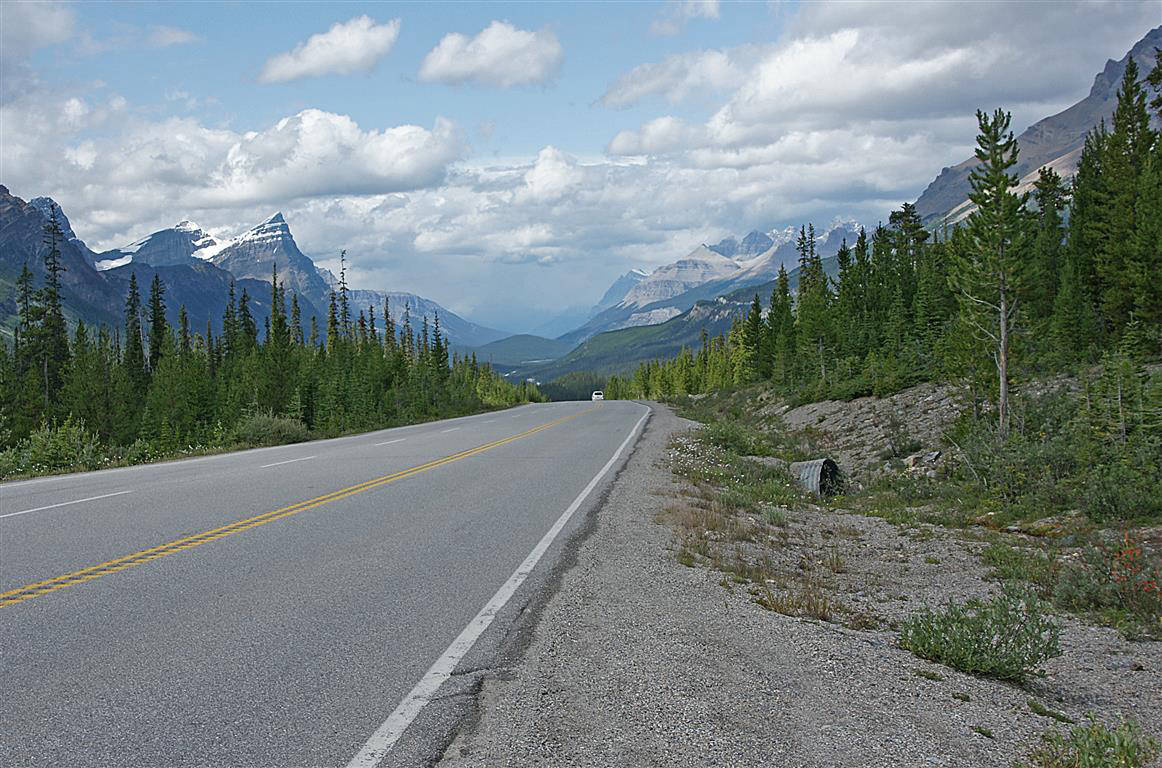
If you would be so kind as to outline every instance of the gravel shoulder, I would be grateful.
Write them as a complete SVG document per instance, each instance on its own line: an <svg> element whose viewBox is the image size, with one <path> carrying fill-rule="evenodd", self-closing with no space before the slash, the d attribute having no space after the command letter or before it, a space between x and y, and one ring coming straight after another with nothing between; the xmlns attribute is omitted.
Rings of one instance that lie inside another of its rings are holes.
<svg viewBox="0 0 1162 768"><path fill-rule="evenodd" d="M895 646L895 633L883 626L925 604L988 594L995 589L972 553L978 544L937 529L918 535L881 520L822 508L794 512L780 546L787 568L810 568L821 553L841 551L845 568L826 577L836 603L850 606L846 614L876 617L867 628L854 629L841 622L796 618L763 609L746 589L731 586L722 572L706 567L685 567L677 561L678 535L666 521L688 488L670 469L671 439L694 425L657 404L645 432L576 552L575 564L561 575L558 589L544 605L522 656L509 667L490 670L479 689L475 716L466 720L439 764L450 767L535 765L1008 766L1056 722L1029 709L1030 698L1078 719L1090 711L1104 718L1133 715L1154 736L1162 736L1162 643L1127 643L1114 632L1063 619L1062 655L1046 666L1047 676L1025 688L979 679L921 660Z"/></svg>

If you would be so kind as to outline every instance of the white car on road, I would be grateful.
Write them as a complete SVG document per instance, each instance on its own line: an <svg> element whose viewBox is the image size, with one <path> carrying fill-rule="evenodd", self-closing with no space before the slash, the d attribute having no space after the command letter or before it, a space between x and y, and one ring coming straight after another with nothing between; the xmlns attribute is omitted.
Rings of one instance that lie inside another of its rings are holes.
<svg viewBox="0 0 1162 768"><path fill-rule="evenodd" d="M604 400L604 396L603 391L598 390L593 392L591 396L591 401L599 401Z"/></svg>

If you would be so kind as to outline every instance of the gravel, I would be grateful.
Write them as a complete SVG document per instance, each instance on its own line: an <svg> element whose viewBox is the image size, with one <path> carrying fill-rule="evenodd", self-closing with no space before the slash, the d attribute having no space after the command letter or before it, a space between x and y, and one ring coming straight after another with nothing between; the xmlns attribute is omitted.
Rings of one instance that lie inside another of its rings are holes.
<svg viewBox="0 0 1162 768"><path fill-rule="evenodd" d="M1008 766L1056 722L1029 710L1030 697L1077 718L1091 711L1106 719L1133 715L1151 734L1162 737L1162 643L1125 643L1114 632L1063 620L1063 655L1046 665L1048 676L1025 688L979 679L918 659L894 645L895 634L888 629L856 630L834 623L794 618L763 610L743 588L724 588L722 574L704 567L685 568L675 560L676 534L659 520L684 487L669 469L668 448L672 436L691 425L657 405L646 432L611 491L554 595L543 607L524 653L510 666L488 671L479 691L475 716L465 722L439 764L447 767L551 765L590 766L718 765L839 766ZM847 570L833 583L838 599L891 621L927 603L990 593L969 544L940 531L918 537L882 521L818 508L792 514L790 545L812 554L820 547L843 546Z"/></svg>

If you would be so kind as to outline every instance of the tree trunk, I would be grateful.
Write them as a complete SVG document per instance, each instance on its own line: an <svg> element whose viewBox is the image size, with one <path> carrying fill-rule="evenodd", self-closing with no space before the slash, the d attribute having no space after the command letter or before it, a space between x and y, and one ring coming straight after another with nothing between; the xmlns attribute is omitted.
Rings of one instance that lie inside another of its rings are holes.
<svg viewBox="0 0 1162 768"><path fill-rule="evenodd" d="M1008 310L1008 299L1005 287L1002 280L999 301L999 330L998 353L996 361L998 370L999 384L998 410L999 414L998 430L1000 439L1006 439L1008 428L1008 379L1007 375L1009 343Z"/></svg>

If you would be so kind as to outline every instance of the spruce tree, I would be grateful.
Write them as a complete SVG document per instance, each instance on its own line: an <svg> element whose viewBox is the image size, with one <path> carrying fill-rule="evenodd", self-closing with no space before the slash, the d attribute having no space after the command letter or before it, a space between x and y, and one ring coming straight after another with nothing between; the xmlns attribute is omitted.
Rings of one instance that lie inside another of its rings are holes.
<svg viewBox="0 0 1162 768"><path fill-rule="evenodd" d="M65 271L60 246L64 238L59 222L57 205L53 204L50 209L49 217L44 227L44 245L45 283L40 293L41 317L38 333L41 371L43 378L45 408L47 412L56 398L62 384L69 357L68 335L63 311L62 276Z"/></svg>
<svg viewBox="0 0 1162 768"><path fill-rule="evenodd" d="M125 307L125 339L124 366L130 390L136 398L141 398L146 394L148 379L141 321L141 300L135 273L131 273Z"/></svg>
<svg viewBox="0 0 1162 768"><path fill-rule="evenodd" d="M1071 362L1083 359L1098 342L1100 333L1096 298L1101 292L1095 260L1095 255L1108 236L1109 196L1102 168L1108 136L1103 123L1087 134L1072 185L1068 231L1051 323L1051 333L1054 355L1059 362Z"/></svg>
<svg viewBox="0 0 1162 768"><path fill-rule="evenodd" d="M980 131L975 155L980 164L970 174L971 198L976 207L967 222L968 247L956 255L950 276L963 316L992 348L998 383L998 436L1003 439L1009 430L1010 357L1015 314L1026 283L1027 263L1027 216L1025 210L1028 193L1014 194L1019 179L1010 171L1017 162L1019 147L1010 129L1011 115L998 108L991 117L980 110L977 114Z"/></svg>
<svg viewBox="0 0 1162 768"><path fill-rule="evenodd" d="M155 370L159 362L162 351L162 346L168 332L164 299L165 287L159 276L156 272L151 283L148 308L149 336L149 370Z"/></svg>
<svg viewBox="0 0 1162 768"><path fill-rule="evenodd" d="M1148 328L1157 329L1162 328L1162 244L1162 133L1154 132L1151 151L1140 177L1136 204L1133 272L1130 277L1134 298L1134 316ZM1156 94L1149 104L1162 124L1162 50L1155 50L1156 63L1147 77L1147 82ZM1162 339L1155 339L1156 344Z"/></svg>
<svg viewBox="0 0 1162 768"><path fill-rule="evenodd" d="M797 351L796 333L789 279L785 266L780 265L771 310L771 325L777 329L774 347L774 359L772 369L772 378L776 384L788 389L794 385L796 357Z"/></svg>
<svg viewBox="0 0 1162 768"><path fill-rule="evenodd" d="M191 350L191 337L188 314L185 306L183 303L179 308L179 350L181 354L188 355Z"/></svg>
<svg viewBox="0 0 1162 768"><path fill-rule="evenodd" d="M247 353L257 347L258 334L256 322L250 310L247 288L243 288L239 301L238 310L238 319L241 336L241 342Z"/></svg>
<svg viewBox="0 0 1162 768"><path fill-rule="evenodd" d="M1060 279L1063 258L1065 230L1062 214L1065 207L1067 192L1059 175L1050 167L1041 167L1035 186L1034 197L1037 205L1032 246L1028 296L1028 309L1035 323L1039 325L1049 320L1052 314Z"/></svg>
<svg viewBox="0 0 1162 768"><path fill-rule="evenodd" d="M346 250L342 250L340 256L341 266L339 284L339 315L338 319L340 331L344 338L350 338L352 334L352 323L349 300L349 292L346 277Z"/></svg>
<svg viewBox="0 0 1162 768"><path fill-rule="evenodd" d="M762 318L762 311L759 296L755 294L744 324L742 338L745 349L743 380L748 381L758 378L767 378L770 374L770 366L766 358L765 327Z"/></svg>
<svg viewBox="0 0 1162 768"><path fill-rule="evenodd" d="M1102 320L1110 334L1118 335L1128 322L1134 307L1135 276L1141 274L1143 267L1138 258L1136 231L1137 200L1142 176L1148 165L1154 137L1149 125L1146 91L1138 80L1138 70L1132 56L1128 62L1117 96L1112 128L1106 144L1102 167L1106 188L1109 192L1108 230L1096 253L1096 262L1101 288L1099 296Z"/></svg>

